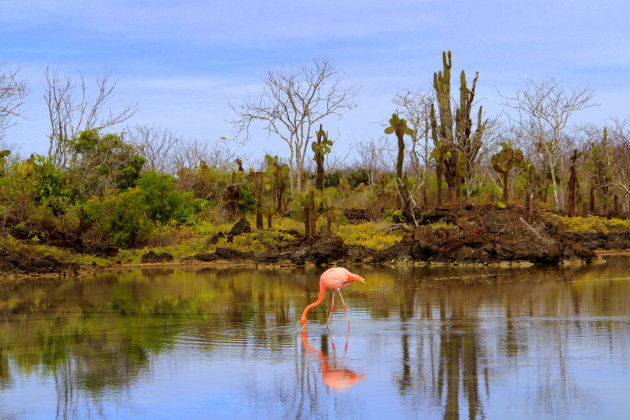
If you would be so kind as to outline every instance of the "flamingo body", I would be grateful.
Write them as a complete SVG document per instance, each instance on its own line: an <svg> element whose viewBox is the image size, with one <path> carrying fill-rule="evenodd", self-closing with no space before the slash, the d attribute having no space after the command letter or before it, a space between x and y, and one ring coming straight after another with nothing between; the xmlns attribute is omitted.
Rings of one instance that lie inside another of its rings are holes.
<svg viewBox="0 0 630 420"><path fill-rule="evenodd" d="M300 323L306 328L307 315L308 311L322 302L325 296L326 290L332 290L332 299L330 313L327 324L330 322L330 318L334 309L334 291L338 292L341 299L344 304L344 311L346 311L346 318L347 316L347 308L341 294L341 289L346 288L352 281L359 281L365 284L365 280L361 276L357 275L342 267L336 267L326 270L320 277L320 293L317 300L309 305L305 308L301 318ZM349 319L348 321L348 326L350 326Z"/></svg>

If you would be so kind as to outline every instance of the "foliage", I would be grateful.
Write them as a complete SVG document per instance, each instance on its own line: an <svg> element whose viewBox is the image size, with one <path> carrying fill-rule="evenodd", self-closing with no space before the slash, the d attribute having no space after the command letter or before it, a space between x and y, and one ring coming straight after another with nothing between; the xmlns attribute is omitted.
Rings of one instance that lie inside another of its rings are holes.
<svg viewBox="0 0 630 420"><path fill-rule="evenodd" d="M578 216L572 217L562 216L552 213L546 213L545 216L553 221L560 224L565 231L580 233L605 233L625 231L630 230L630 219L606 218L597 216L579 217Z"/></svg>
<svg viewBox="0 0 630 420"><path fill-rule="evenodd" d="M491 156L491 160L492 164L489 168L500 174L503 194L503 201L506 205L508 204L509 190L509 179L512 169L516 167L522 167L525 163L522 150L514 149L512 145L512 141L508 140L507 142L502 142L500 143L502 150Z"/></svg>
<svg viewBox="0 0 630 420"><path fill-rule="evenodd" d="M192 192L182 193L176 190L174 179L171 175L157 172L152 170L144 173L137 181L137 186L144 194L144 202L148 208L148 214L151 220L164 223L172 220L180 223L192 221L194 215L204 208L207 203L205 200L195 199Z"/></svg>
<svg viewBox="0 0 630 420"><path fill-rule="evenodd" d="M402 239L402 235L399 231L386 233L388 224L368 222L367 223L342 225L337 228L336 234L340 236L346 245L362 245L377 250L381 250L393 245Z"/></svg>
<svg viewBox="0 0 630 420"><path fill-rule="evenodd" d="M84 210L88 222L101 228L106 234L109 240L117 246L124 248L132 247L140 245L148 239L153 229L153 225L149 217L150 207L146 203L146 196L144 190L135 187L112 197L107 197L102 200L94 196L86 202Z"/></svg>

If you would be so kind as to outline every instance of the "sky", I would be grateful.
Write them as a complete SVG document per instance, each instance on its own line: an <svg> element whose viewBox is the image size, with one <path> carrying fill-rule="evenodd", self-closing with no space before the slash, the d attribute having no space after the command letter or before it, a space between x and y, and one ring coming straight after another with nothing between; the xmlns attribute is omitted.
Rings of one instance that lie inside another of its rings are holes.
<svg viewBox="0 0 630 420"><path fill-rule="evenodd" d="M391 99L402 89L431 89L433 72L441 69L441 51L452 50L454 76L464 69L471 79L478 70L477 98L490 117L502 111L499 92L512 95L528 78L540 81L552 76L568 88L589 86L596 90L593 107L575 114L574 121L601 123L609 117L630 118L630 20L630 2L607 0L452 1L300 0L216 1L110 0L106 1L76 0L0 0L0 62L5 70L18 69L20 78L28 81L30 91L22 111L26 118L14 120L15 125L5 132L5 142L18 146L22 154L47 153L49 126L43 92L46 67L77 80L79 70L92 87L97 76L109 72L118 85L108 105L113 111L137 103L138 111L126 125L145 124L168 129L182 137L212 143L234 138L234 129L227 121L235 117L227 101L238 104L262 91L264 78L269 70L308 64L315 58L330 60L342 73L344 85L360 84L355 109L345 112L341 120L334 118L323 121L338 152L350 151L352 143L382 137L382 125L395 109ZM240 149L255 156L264 152L288 156L288 147L256 126L249 142ZM111 132L124 130L124 126L111 128Z"/></svg>

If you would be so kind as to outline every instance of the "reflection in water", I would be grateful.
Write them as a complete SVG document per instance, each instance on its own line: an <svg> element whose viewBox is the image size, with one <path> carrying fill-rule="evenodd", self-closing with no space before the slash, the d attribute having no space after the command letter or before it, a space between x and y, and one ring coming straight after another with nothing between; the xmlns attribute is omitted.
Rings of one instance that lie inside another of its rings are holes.
<svg viewBox="0 0 630 420"><path fill-rule="evenodd" d="M351 289L352 354L371 374L353 370L347 360L348 338L321 332L328 315L327 308L314 308L308 315L315 320L310 337L303 333L298 341L300 311L317 296L318 270L259 271L240 269L188 271L176 269L110 272L79 279L0 281L0 417L84 418L95 417L216 417L222 415L265 418L380 417L411 418L562 418L623 417L627 404L624 387L630 374L630 261L618 258L607 265L519 270L488 268L465 269L439 268L362 268L371 281L364 287ZM347 342L338 357L333 339ZM320 337L320 346L311 347L316 337Z"/></svg>
<svg viewBox="0 0 630 420"><path fill-rule="evenodd" d="M308 343L307 331L303 330L301 334L302 345L306 351L316 354L319 358L321 362L322 376L324 383L329 387L337 391L345 391L349 388L365 378L365 373L357 374L356 372L345 367L345 360L348 348L348 340L349 336L346 337L343 356L340 358L337 357L334 342L330 338L330 342L333 352L333 356L327 355L328 350L326 336L322 336L322 352L311 347Z"/></svg>

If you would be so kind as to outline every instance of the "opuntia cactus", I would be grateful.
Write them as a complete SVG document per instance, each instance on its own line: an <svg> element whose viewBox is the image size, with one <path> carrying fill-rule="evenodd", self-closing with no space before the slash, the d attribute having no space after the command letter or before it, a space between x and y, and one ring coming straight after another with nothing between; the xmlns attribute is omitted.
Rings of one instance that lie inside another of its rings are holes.
<svg viewBox="0 0 630 420"><path fill-rule="evenodd" d="M310 237L316 235L316 229L320 204L321 193L313 187L310 181L307 181L306 187L303 193L294 193L292 207L294 212L291 216L293 219L304 223L305 231L305 236Z"/></svg>
<svg viewBox="0 0 630 420"><path fill-rule="evenodd" d="M396 166L396 183L403 212L407 221L412 221L416 224L410 197L403 178L404 152L405 145L404 140L404 134L413 135L414 131L408 127L405 119L400 119L398 115L395 112L389 120L390 125L384 130L386 134L395 134L398 141L398 152Z"/></svg>
<svg viewBox="0 0 630 420"><path fill-rule="evenodd" d="M503 193L503 202L506 206L508 203L509 179L510 171L515 167L522 167L524 164L524 160L522 151L518 149L513 149L511 139L506 142L502 142L500 143L502 150L491 156L491 160L492 164L489 168L494 170L500 174Z"/></svg>
<svg viewBox="0 0 630 420"><path fill-rule="evenodd" d="M324 187L324 158L326 154L330 153L332 144L334 142L328 139L328 133L323 131L323 127L321 123L316 135L317 140L311 144L314 155L314 159L316 163L316 175L315 186L318 190L322 191Z"/></svg>

